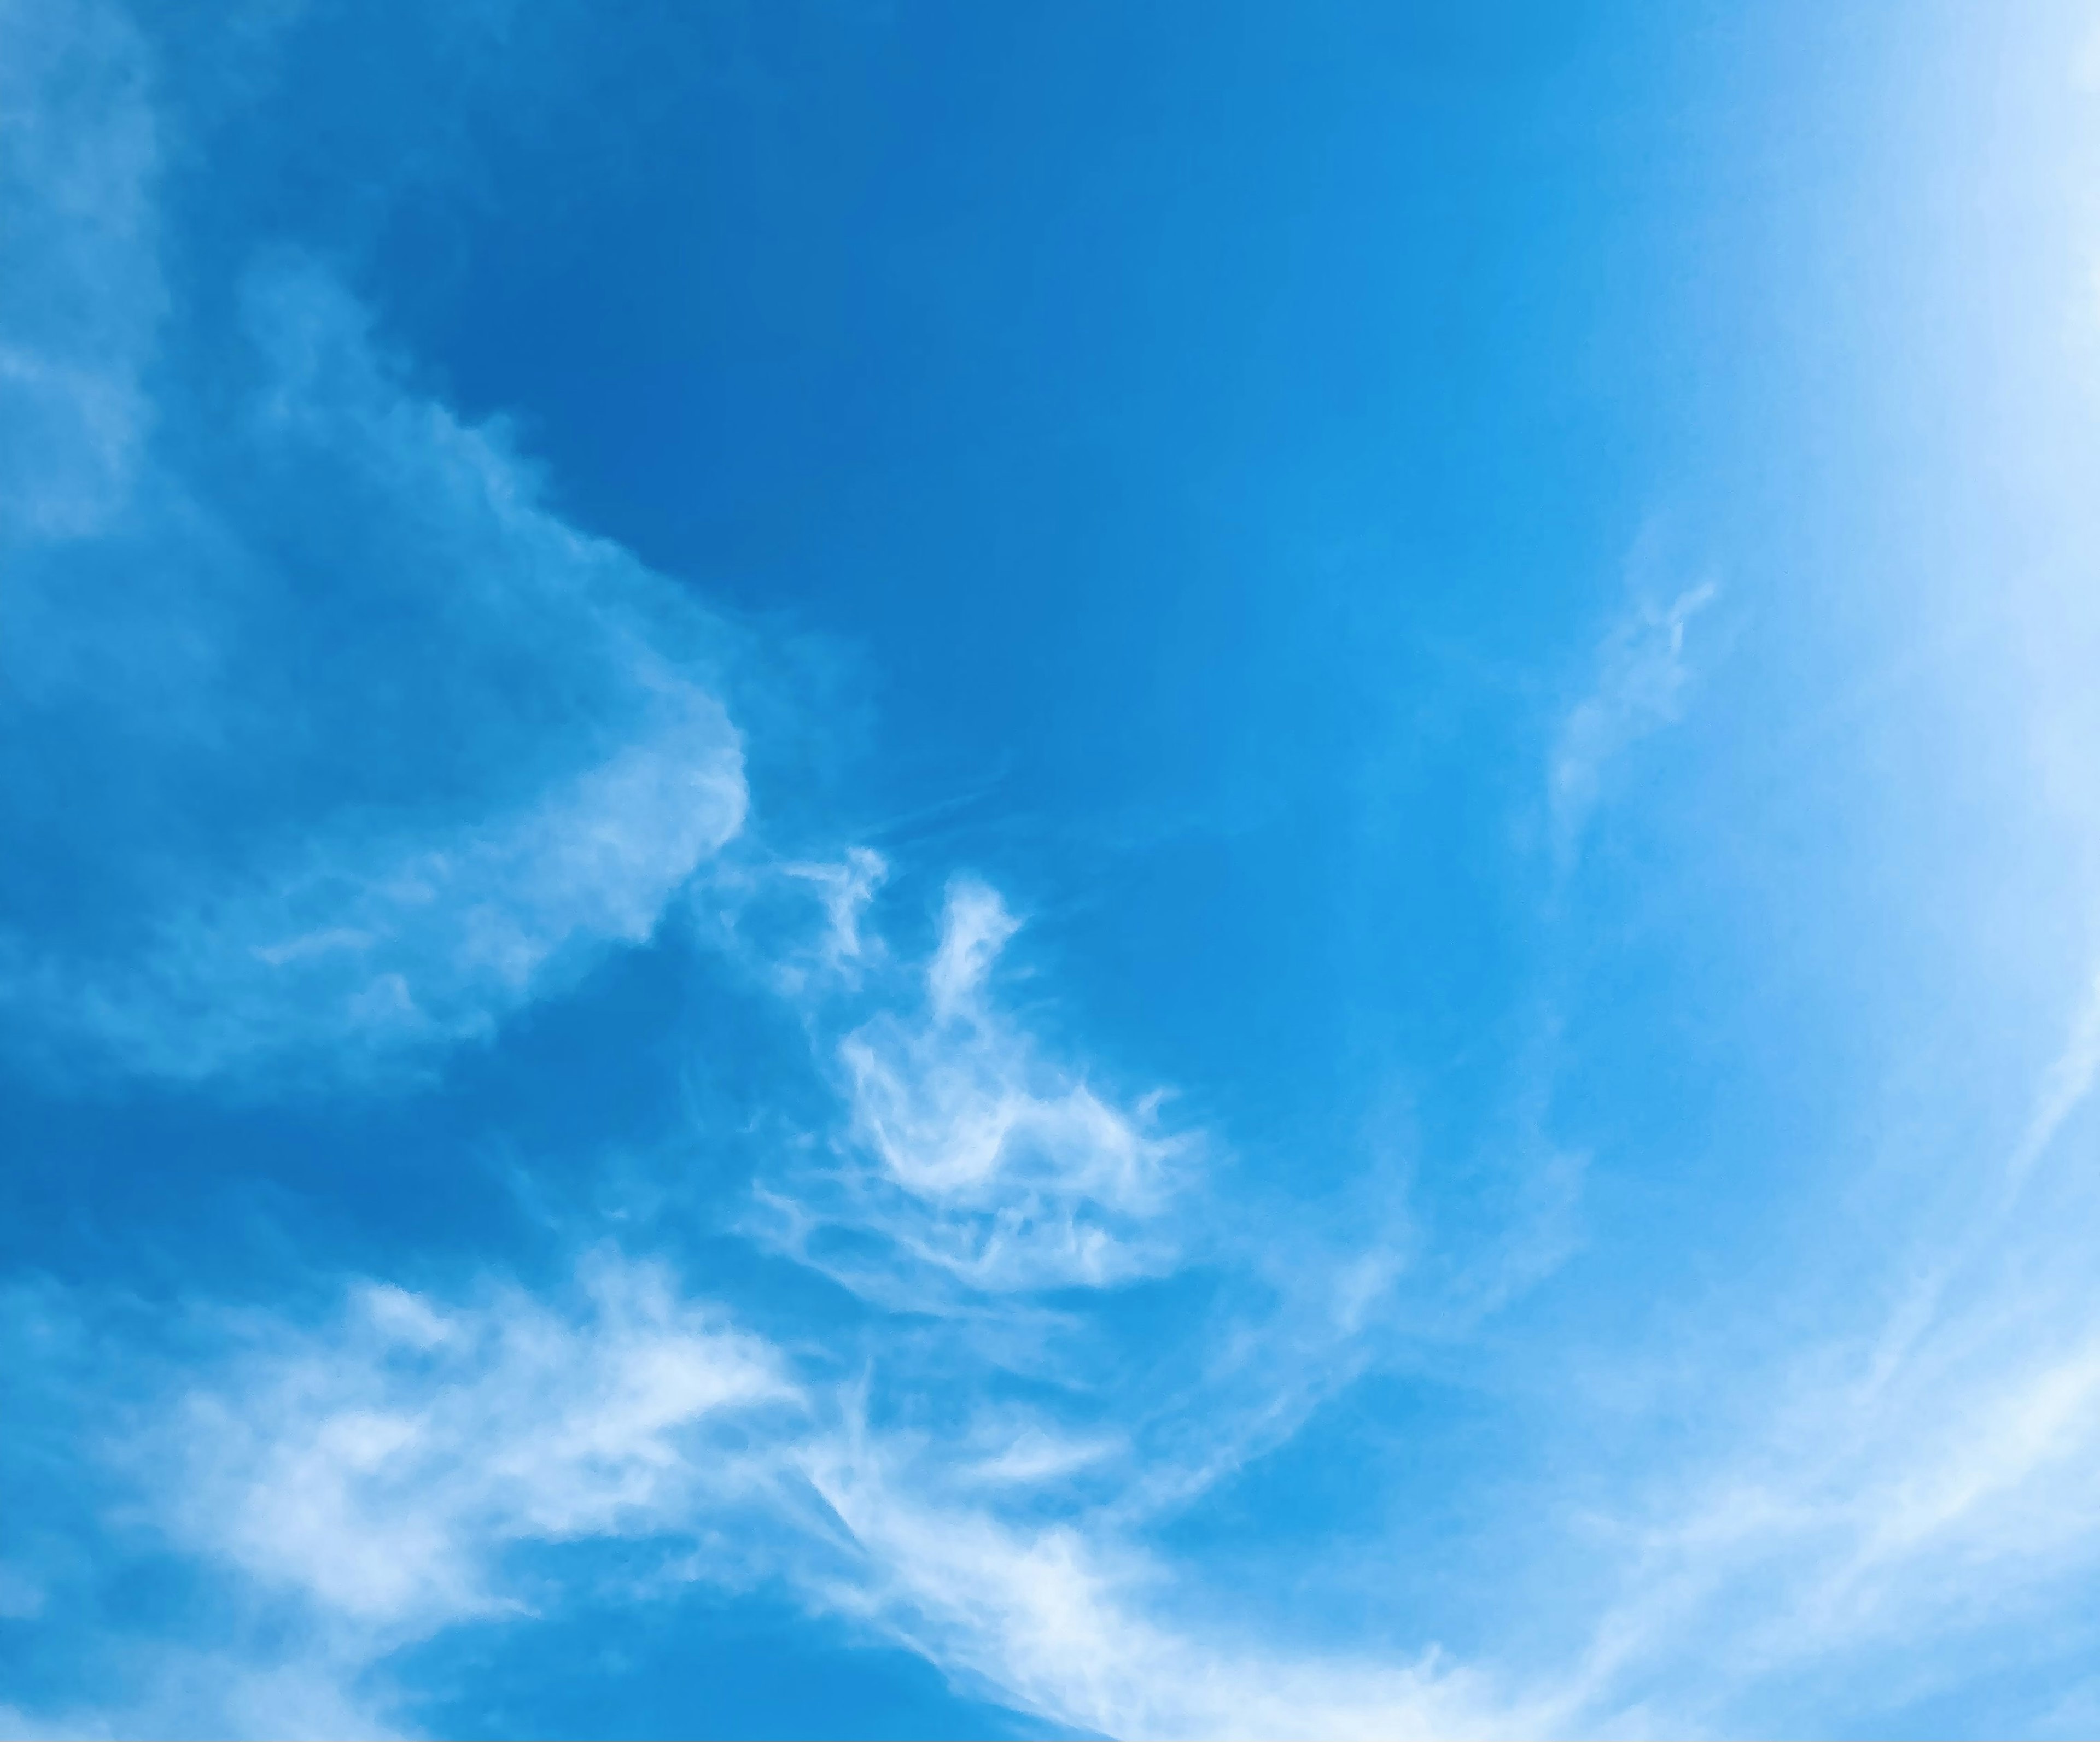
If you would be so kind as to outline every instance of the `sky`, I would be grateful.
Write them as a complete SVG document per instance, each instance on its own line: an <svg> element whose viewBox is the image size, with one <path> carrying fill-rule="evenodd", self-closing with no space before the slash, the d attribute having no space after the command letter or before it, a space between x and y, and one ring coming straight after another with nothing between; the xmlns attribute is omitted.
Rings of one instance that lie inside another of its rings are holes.
<svg viewBox="0 0 2100 1742"><path fill-rule="evenodd" d="M0 1736L2091 1735L2100 1711L2100 13L2089 2L1036 0L0 0Z"/></svg>

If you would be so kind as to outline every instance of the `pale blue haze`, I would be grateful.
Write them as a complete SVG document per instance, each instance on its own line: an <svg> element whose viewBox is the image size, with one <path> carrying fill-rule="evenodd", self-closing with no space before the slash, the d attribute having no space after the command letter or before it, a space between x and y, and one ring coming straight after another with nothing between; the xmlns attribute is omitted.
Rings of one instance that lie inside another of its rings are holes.
<svg viewBox="0 0 2100 1742"><path fill-rule="evenodd" d="M2100 15L2087 0L1035 4L1035 0L0 1L0 1735L2089 1735L2100 1705Z"/></svg>

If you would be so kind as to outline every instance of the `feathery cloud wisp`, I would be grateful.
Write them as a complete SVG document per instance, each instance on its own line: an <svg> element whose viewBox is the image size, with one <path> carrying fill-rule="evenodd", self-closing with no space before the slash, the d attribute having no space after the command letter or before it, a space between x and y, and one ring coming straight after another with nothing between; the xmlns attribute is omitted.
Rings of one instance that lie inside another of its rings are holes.
<svg viewBox="0 0 2100 1742"><path fill-rule="evenodd" d="M1604 796L1612 766L1639 740L1679 719L1692 674L1683 656L1687 627L1692 619L1718 598L1718 584L1709 581L1679 593L1665 607L1640 602L1608 633L1599 651L1595 686L1563 719L1550 756L1547 785L1551 845L1555 866L1565 874L1578 856L1582 836Z"/></svg>

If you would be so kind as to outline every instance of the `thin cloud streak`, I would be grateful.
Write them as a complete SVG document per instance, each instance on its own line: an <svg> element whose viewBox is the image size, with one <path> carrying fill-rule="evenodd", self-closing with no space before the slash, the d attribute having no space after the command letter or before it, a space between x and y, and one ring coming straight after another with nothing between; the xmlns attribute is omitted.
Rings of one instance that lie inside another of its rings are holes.
<svg viewBox="0 0 2100 1742"><path fill-rule="evenodd" d="M1666 606L1639 602L1607 634L1598 652L1595 687L1570 709L1560 724L1548 763L1547 793L1551 849L1556 871L1564 876L1572 870L1592 818L1604 798L1613 768L1639 742L1679 719L1693 675L1684 655L1688 626L1719 597L1718 584L1709 580L1679 593Z"/></svg>

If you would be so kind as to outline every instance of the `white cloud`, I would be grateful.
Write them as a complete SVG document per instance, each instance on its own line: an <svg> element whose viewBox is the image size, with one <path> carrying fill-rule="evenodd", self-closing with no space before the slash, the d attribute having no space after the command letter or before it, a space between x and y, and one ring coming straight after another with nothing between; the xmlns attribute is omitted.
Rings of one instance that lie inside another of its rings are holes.
<svg viewBox="0 0 2100 1742"><path fill-rule="evenodd" d="M1052 1420L1031 1412L1007 1409L981 1413L973 1423L955 1467L955 1479L964 1488L1039 1490L1118 1463L1128 1456L1127 1441L1115 1433L1070 1434Z"/></svg>
<svg viewBox="0 0 2100 1742"><path fill-rule="evenodd" d="M645 942L665 903L699 864L735 835L746 801L737 737L712 698L690 688L664 701L662 730L546 794L520 814L477 819L435 836L352 840L306 850L301 864L165 920L151 953L120 977L76 986L69 1013L140 1066L173 1076L199 1076L295 1047L333 1052L333 1066L388 1047L478 1036L536 990L563 952L586 944Z"/></svg>
<svg viewBox="0 0 2100 1742"><path fill-rule="evenodd" d="M1101 1514L1042 1515L1065 1484L1116 1470L1127 1451L1113 1435L1074 1436L1029 1412L981 1412L959 1442L869 1427L859 1388L832 1393L794 1375L789 1356L682 1294L668 1272L602 1253L585 1270L582 1301L563 1308L502 1287L462 1305L386 1285L360 1285L340 1316L309 1330L258 1323L235 1331L244 1347L143 1423L131 1447L138 1475L168 1527L196 1554L239 1572L275 1619L246 1647L161 1647L128 1700L64 1714L73 1733L210 1726L230 1734L385 1734L400 1709L383 1670L387 1652L453 1621L520 1612L533 1594L505 1559L518 1545L625 1536L691 1546L665 1577L741 1584L755 1572L781 1581L812 1608L841 1614L913 1647L960 1681L1059 1722L1127 1735L1293 1732L1335 1735L1502 1734L1550 1725L1555 1709L1508 1696L1432 1651L1399 1667L1273 1647L1215 1622L1175 1621L1180 1582ZM16 1714L25 1732L52 1727L56 1714Z"/></svg>
<svg viewBox="0 0 2100 1742"><path fill-rule="evenodd" d="M1962 1351L1950 1349L1977 1328L1952 1324L1925 1341L1897 1383L1811 1389L1774 1402L1775 1433L1742 1447L1683 1510L1622 1543L1627 1598L1600 1621L1588 1660L1567 1683L1586 1710L1603 1716L1640 1708L1676 1713L1681 1723L1771 1697L1824 1665L1848 1665L1852 1674L1891 1662L1913 1689L1956 1675L1961 1656L1930 1649L1935 1642L1973 1641L2018 1620L2037 1643L2063 1625L2063 1583L2089 1571L2100 1538L2100 1342L2023 1356L2018 1335ZM1714 1638L1729 1639L1724 1662L1714 1658ZM2027 1334L2047 1336L2046 1322L2028 1321Z"/></svg>
<svg viewBox="0 0 2100 1742"><path fill-rule="evenodd" d="M2008 1163L2007 1174L2015 1185L2023 1180L2046 1153L2069 1118L2089 1097L2100 1074L2100 978L2095 978L2077 1012L2062 1050L2045 1072L2037 1092L2028 1123Z"/></svg>
<svg viewBox="0 0 2100 1742"><path fill-rule="evenodd" d="M1295 1735L1383 1737L1541 1733L1561 1715L1544 1704L1507 1701L1483 1678L1441 1661L1434 1652L1397 1667L1276 1649L1215 1629L1179 1627L1162 1617L1176 1582L1160 1565L1072 1524L1014 1524L981 1509L928 1501L929 1482L880 1444L852 1434L812 1449L810 1478L872 1559L867 1585L838 1597L951 1669L1057 1722L1120 1736Z"/></svg>
<svg viewBox="0 0 2100 1742"><path fill-rule="evenodd" d="M1679 719L1692 674L1683 656L1687 625L1718 597L1718 585L1710 581L1680 592L1665 606L1643 599L1608 632L1598 653L1595 686L1562 721L1550 756L1547 785L1551 841L1555 865L1565 872L1578 854L1582 837L1604 795L1611 766L1640 739Z"/></svg>
<svg viewBox="0 0 2100 1742"><path fill-rule="evenodd" d="M0 1734L375 1736L400 1733L417 1692L391 1675L390 1654L461 1621L530 1614L549 1586L511 1558L524 1548L593 1539L651 1539L665 1551L665 1577L744 1581L752 1558L739 1542L794 1549L810 1510L787 1454L807 1433L812 1398L780 1350L681 1291L668 1270L603 1249L581 1263L572 1286L540 1297L495 1282L452 1299L360 1281L322 1322L298 1325L271 1315L205 1311L184 1322L188 1362L172 1370L143 1349L82 1334L98 1309L90 1293L46 1286L14 1304L20 1331L71 1347L86 1419L72 1424L72 1450L121 1483L121 1516L98 1519L96 1537L57 1545L22 1578L59 1587L44 1605L59 1628L77 1627L83 1556L123 1552L144 1524L225 1577L201 1583L197 1617L163 1616L143 1630L121 1626L72 1653L98 1674L93 1701L0 1711Z"/></svg>
<svg viewBox="0 0 2100 1742"><path fill-rule="evenodd" d="M883 955L882 942L863 933L867 909L889 874L889 867L880 854L862 846L854 846L836 862L789 862L778 867L782 876L814 889L826 917L826 933L814 947L795 952L774 965L772 977L779 991L792 999L821 993L835 983L856 984L871 959Z"/></svg>
<svg viewBox="0 0 2100 1742"><path fill-rule="evenodd" d="M470 426L405 384L353 300L324 274L295 262L250 275L240 331L222 336L225 407L154 407L141 395L164 318L154 203L160 145L145 51L126 25L98 7L11 2L0 66L0 209L12 243L0 312L0 503L10 560L0 602L0 730L24 763L6 782L0 822L24 846L10 925L0 932L0 1008L41 1042L84 1039L134 1070L179 1077L351 1074L487 1031L598 949L644 941L679 888L742 828L746 803L740 742L707 676L719 633L682 590L554 515L500 426Z"/></svg>
<svg viewBox="0 0 2100 1742"><path fill-rule="evenodd" d="M981 1015L986 978L1000 953L1020 928L995 891L971 880L962 880L950 886L939 945L926 974L929 999L935 1018L942 1021Z"/></svg>
<svg viewBox="0 0 2100 1742"><path fill-rule="evenodd" d="M324 1611L392 1638L510 1604L495 1559L505 1544L675 1529L753 1476L736 1441L717 1431L765 1410L795 1412L801 1397L773 1349L678 1295L662 1272L603 1255L585 1271L586 1305L565 1315L515 1291L498 1290L478 1306L449 1307L386 1285L363 1288L341 1321L314 1336L279 1338L185 1397L173 1429L181 1474L176 1528L201 1553L229 1561L267 1585L301 1591Z"/></svg>
<svg viewBox="0 0 2100 1742"><path fill-rule="evenodd" d="M1955 1290L1895 1362L1833 1374L1829 1357L1771 1406L1771 1431L1702 1477L1673 1509L1651 1471L1594 1554L1617 1564L1629 1595L1602 1613L1587 1652L1562 1665L1466 1666L1431 1648L1386 1663L1244 1633L1246 1603L1205 1607L1201 1581L1138 1546L1150 1513L1182 1497L1162 1464L1186 1456L1185 1492L1264 1444L1260 1400L1222 1378L1174 1396L1114 1401L1089 1426L1031 1409L977 1409L955 1431L870 1427L860 1398L797 1376L787 1357L683 1298L667 1273L605 1259L577 1310L496 1290L464 1307L384 1286L364 1288L342 1321L308 1335L278 1334L191 1393L174 1435L176 1524L186 1540L270 1590L294 1590L340 1625L228 1678L262 1700L299 1696L277 1728L328 1706L386 1718L359 1688L389 1641L519 1602L502 1559L514 1544L625 1533L700 1541L723 1532L754 1546L720 1568L699 1551L686 1575L737 1578L759 1566L814 1607L845 1613L912 1647L965 1683L1061 1722L1119 1734L1531 1734L1701 1723L1829 1660L1858 1664L2010 1614L2089 1563L2100 1529L2100 1344L2062 1333L2080 1316L2063 1274L1981 1274ZM897 1347L876 1354L911 1413L968 1383L972 1368L927 1376ZM1287 1350L1314 1397L1357 1357L1344 1325ZM989 999L990 953L970 974L949 976L948 1021ZM943 940L1002 928L973 889ZM1306 1400L1264 1383L1284 1413L1287 1435ZM823 1501L819 1514L794 1497L803 1481Z"/></svg>
<svg viewBox="0 0 2100 1742"><path fill-rule="evenodd" d="M2016 1621L2037 1643L2075 1626L2061 1599L2100 1563L2100 1297L2089 1255L2100 1193L2056 1137L2091 1084L2090 1002L2074 1013L2062 1051L2038 1074L2031 1114L2006 1169L1979 1169L1979 1203L1954 1227L1933 1226L1908 1268L1914 1279L1878 1324L1798 1350L1752 1415L1762 1424L1696 1472L1652 1471L1620 1538L1629 1595L1600 1620L1586 1665L1569 1682L1589 1710L1605 1714L1637 1704L1680 1713L1733 1709L1824 1665L1886 1665L1913 1689L1954 1674L1961 1656L1930 1649L1935 1641L1976 1640ZM1732 1642L1724 1669L1715 1667L1710 1642L1720 1632Z"/></svg>
<svg viewBox="0 0 2100 1742"><path fill-rule="evenodd" d="M138 1694L128 1699L35 1709L0 1705L0 1738L46 1742L51 1737L109 1738L201 1734L258 1739L311 1739L311 1742L340 1742L346 1738L387 1739L404 1734L378 1702L360 1697L355 1685L361 1663L331 1661L326 1654L289 1664L264 1661L233 1653L169 1650L145 1667Z"/></svg>
<svg viewBox="0 0 2100 1742"><path fill-rule="evenodd" d="M991 1293L1112 1285L1170 1266L1174 1249L1160 1219L1183 1183L1192 1140L1158 1131L1155 1098L1124 1107L1101 1096L1076 1072L1048 1058L1035 1038L1007 1014L990 992L989 975L1019 924L988 886L965 878L949 889L939 943L925 971L920 1008L882 1011L849 1033L837 1046L850 1110L853 1145L832 1171L769 1195L801 1255L872 1297L899 1298L954 1286ZM823 1246L826 1229L876 1235L886 1254L869 1262Z"/></svg>

